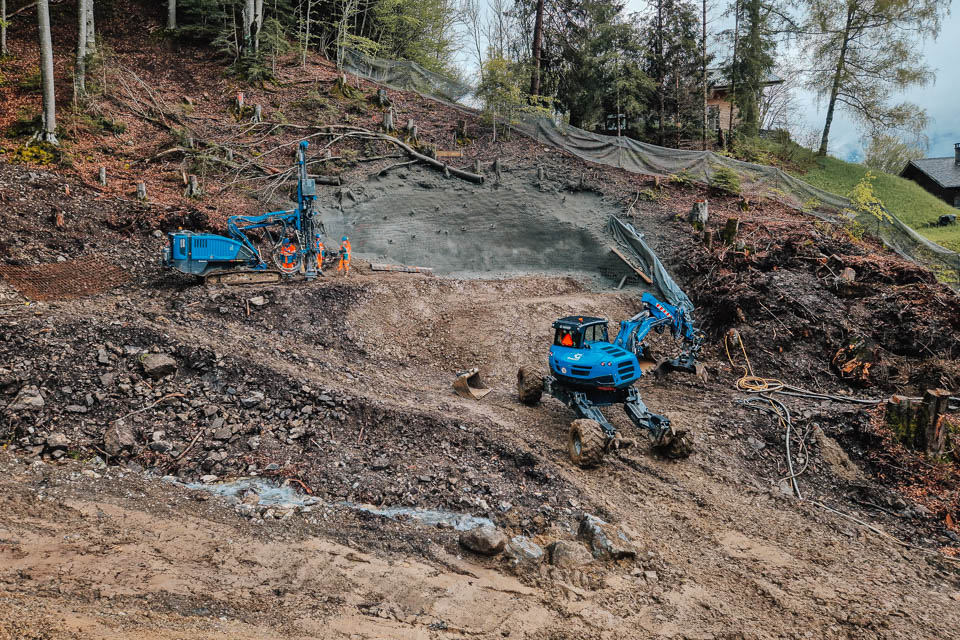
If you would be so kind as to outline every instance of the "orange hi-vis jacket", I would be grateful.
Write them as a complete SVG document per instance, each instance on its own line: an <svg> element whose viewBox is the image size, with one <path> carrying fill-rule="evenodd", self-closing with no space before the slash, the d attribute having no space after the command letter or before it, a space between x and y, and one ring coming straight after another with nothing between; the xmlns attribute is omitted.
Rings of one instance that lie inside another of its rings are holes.
<svg viewBox="0 0 960 640"><path fill-rule="evenodd" d="M315 248L317 253L316 260L317 258L317 265L318 269L322 270L324 255L325 248L321 240L316 240L315 244Z"/></svg>
<svg viewBox="0 0 960 640"><path fill-rule="evenodd" d="M340 260L337 267L338 272L342 270L349 272L352 249L350 241L348 240L341 243L341 253Z"/></svg>
<svg viewBox="0 0 960 640"><path fill-rule="evenodd" d="M296 249L292 243L282 246L280 249L280 253L284 259L281 267L284 271L292 271L295 267L295 261Z"/></svg>

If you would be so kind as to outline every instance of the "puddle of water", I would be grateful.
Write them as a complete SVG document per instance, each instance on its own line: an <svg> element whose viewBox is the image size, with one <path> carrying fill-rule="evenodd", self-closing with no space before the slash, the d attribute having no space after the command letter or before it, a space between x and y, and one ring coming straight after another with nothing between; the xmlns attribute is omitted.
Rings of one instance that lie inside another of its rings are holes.
<svg viewBox="0 0 960 640"><path fill-rule="evenodd" d="M225 497L234 497L241 498L246 491L251 490L257 493L260 499L258 504L265 505L276 505L281 504L297 506L308 506L320 503L320 499L298 493L293 486L282 486L264 479L256 478L243 478L231 482L210 484L196 483L187 483L182 485L189 489L205 491Z"/></svg>
<svg viewBox="0 0 960 640"><path fill-rule="evenodd" d="M409 519L421 524L430 526L447 525L458 531L466 531L483 526L494 526L492 521L488 518L437 510L418 509L411 507L377 507L370 505L359 505L347 503L339 503L344 506L396 520L402 520Z"/></svg>
<svg viewBox="0 0 960 640"><path fill-rule="evenodd" d="M301 494L292 486L283 486L262 478L243 478L229 482L209 484L197 483L177 483L189 489L205 491L224 497L234 497L240 500L244 493L251 490L259 494L259 505L273 505L310 506L323 502L317 498ZM440 510L420 509L412 507L383 507L345 502L339 502L332 506L340 506L381 516L400 521L410 520L422 525L431 526L448 526L457 531L466 531L483 526L493 526L493 522L487 518Z"/></svg>

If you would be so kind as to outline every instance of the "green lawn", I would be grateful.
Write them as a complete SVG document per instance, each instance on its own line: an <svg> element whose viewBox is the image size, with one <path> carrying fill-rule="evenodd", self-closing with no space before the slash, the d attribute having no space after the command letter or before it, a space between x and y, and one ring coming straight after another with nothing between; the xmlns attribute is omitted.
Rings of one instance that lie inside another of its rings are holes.
<svg viewBox="0 0 960 640"><path fill-rule="evenodd" d="M956 251L960 251L960 224L948 227L937 227L927 226L931 222L935 223L942 214L960 214L958 210L927 192L914 182L874 170L876 178L874 191L889 211L930 240ZM795 172L796 176L815 186L840 195L847 195L860 180L868 169L864 165L849 163L832 157L816 158L816 165L806 172Z"/></svg>

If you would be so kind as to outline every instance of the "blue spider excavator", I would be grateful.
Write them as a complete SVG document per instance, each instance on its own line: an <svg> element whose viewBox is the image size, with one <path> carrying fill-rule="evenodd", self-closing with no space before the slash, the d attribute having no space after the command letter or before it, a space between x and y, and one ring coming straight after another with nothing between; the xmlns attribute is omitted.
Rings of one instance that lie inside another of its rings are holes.
<svg viewBox="0 0 960 640"><path fill-rule="evenodd" d="M686 432L674 430L668 418L650 411L642 401L634 383L655 368L644 340L651 330L661 333L668 327L674 338L685 345L680 355L660 365L659 371L676 370L703 375L703 368L695 360L705 338L683 308L660 301L648 292L640 298L644 309L633 317L620 323L619 332L612 344L608 339L606 318L569 316L553 322L555 333L548 360L551 374L544 376L534 367L522 367L518 372L518 394L521 402L534 407L545 392L569 406L579 417L571 423L568 441L569 454L574 463L583 467L596 466L609 450L623 444L615 428L606 418L600 408L620 403L632 422L647 433L654 449L671 458L688 457L692 451L691 439Z"/></svg>
<svg viewBox="0 0 960 640"><path fill-rule="evenodd" d="M229 238L215 234L180 231L168 233L169 243L163 250L162 257L164 266L201 277L207 284L250 284L279 282L284 275L292 275L300 271L308 281L318 276L316 240L322 239L323 227L316 207L317 193L315 181L308 177L306 157L307 141L301 141L298 147L297 158L299 172L296 209L272 212L255 216L231 216L228 220ZM248 234L259 230L261 243L266 245L269 255L266 259ZM281 250L285 240L291 240L286 246L293 246L293 251L283 256ZM272 261L276 268L272 270L268 258Z"/></svg>

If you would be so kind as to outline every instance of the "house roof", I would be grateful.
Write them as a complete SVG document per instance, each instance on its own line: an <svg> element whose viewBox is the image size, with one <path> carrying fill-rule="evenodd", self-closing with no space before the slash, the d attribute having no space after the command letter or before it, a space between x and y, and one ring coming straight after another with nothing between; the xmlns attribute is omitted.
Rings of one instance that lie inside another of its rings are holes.
<svg viewBox="0 0 960 640"><path fill-rule="evenodd" d="M954 156L949 157L920 159L911 161L908 166L912 165L920 171L932 179L943 188L960 188L960 163L958 165Z"/></svg>

